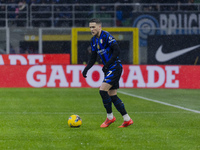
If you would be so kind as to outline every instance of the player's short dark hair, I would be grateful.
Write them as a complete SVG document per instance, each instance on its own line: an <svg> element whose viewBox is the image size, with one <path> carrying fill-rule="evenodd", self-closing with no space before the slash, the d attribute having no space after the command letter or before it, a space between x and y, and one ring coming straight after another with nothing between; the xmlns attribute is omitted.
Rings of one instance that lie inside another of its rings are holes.
<svg viewBox="0 0 200 150"><path fill-rule="evenodd" d="M97 24L102 24L102 22L98 19L94 18L90 20L89 23L95 22Z"/></svg>

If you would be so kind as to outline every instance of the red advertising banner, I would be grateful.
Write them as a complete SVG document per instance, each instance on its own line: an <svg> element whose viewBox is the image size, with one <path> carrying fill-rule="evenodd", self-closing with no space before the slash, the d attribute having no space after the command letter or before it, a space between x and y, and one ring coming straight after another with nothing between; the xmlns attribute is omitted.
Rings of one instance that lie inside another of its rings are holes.
<svg viewBox="0 0 200 150"><path fill-rule="evenodd" d="M2 54L4 55L0 55L0 65L33 65L50 64L70 64L70 54L18 54L9 55L7 54Z"/></svg>
<svg viewBox="0 0 200 150"><path fill-rule="evenodd" d="M1 76L0 81L0 87L35 87L39 88L48 87L92 87L96 88L100 87L104 77L102 70L102 66L98 65L95 65L88 71L87 78L83 78L81 73L85 66L83 65L0 65L0 72ZM200 66L192 66L170 65L123 65L123 72L122 76L120 80L120 87L123 88L183 88L200 89L200 82L199 78L200 74Z"/></svg>

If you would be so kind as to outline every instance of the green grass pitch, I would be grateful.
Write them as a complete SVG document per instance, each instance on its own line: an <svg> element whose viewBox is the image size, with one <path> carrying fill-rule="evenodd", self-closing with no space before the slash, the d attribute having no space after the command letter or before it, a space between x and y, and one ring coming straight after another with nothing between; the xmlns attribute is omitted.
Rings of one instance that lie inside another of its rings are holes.
<svg viewBox="0 0 200 150"><path fill-rule="evenodd" d="M106 114L98 90L99 89L85 88L0 88L0 94L0 150L200 150L200 113L181 109L184 108L200 111L200 94L199 90L169 89L121 89L118 91L140 96L157 101L164 102L163 104L154 102L149 100L120 93L117 94L123 101L127 111L135 123L127 128L117 128L122 124L123 120L121 116L113 106L113 112L117 120L107 128L101 129L100 125L106 118ZM73 114L78 114L84 122L80 128L69 128L67 124L67 118ZM165 105L165 103L171 104L172 106ZM172 107L175 105L182 108Z"/></svg>

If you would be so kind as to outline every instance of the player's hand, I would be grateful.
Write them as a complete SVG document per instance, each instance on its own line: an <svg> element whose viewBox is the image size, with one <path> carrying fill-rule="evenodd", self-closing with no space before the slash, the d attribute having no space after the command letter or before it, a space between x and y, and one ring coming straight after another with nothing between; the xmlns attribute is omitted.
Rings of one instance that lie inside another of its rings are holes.
<svg viewBox="0 0 200 150"><path fill-rule="evenodd" d="M103 66L102 71L105 73L109 70L107 66Z"/></svg>
<svg viewBox="0 0 200 150"><path fill-rule="evenodd" d="M86 69L84 69L82 73L83 77L86 78L87 76L86 75L88 70Z"/></svg>

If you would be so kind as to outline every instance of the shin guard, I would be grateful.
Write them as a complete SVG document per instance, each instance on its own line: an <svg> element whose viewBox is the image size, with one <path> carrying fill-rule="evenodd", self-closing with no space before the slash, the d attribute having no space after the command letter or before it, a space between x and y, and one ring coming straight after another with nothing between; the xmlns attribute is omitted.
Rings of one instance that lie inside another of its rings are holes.
<svg viewBox="0 0 200 150"><path fill-rule="evenodd" d="M104 106L107 112L108 113L112 113L112 102L110 96L109 96L107 91L100 90L99 92L102 98Z"/></svg>
<svg viewBox="0 0 200 150"><path fill-rule="evenodd" d="M111 99L116 108L121 114L122 116L128 113L126 111L124 105L124 104L121 100L117 95L113 95L115 96L111 96Z"/></svg>

